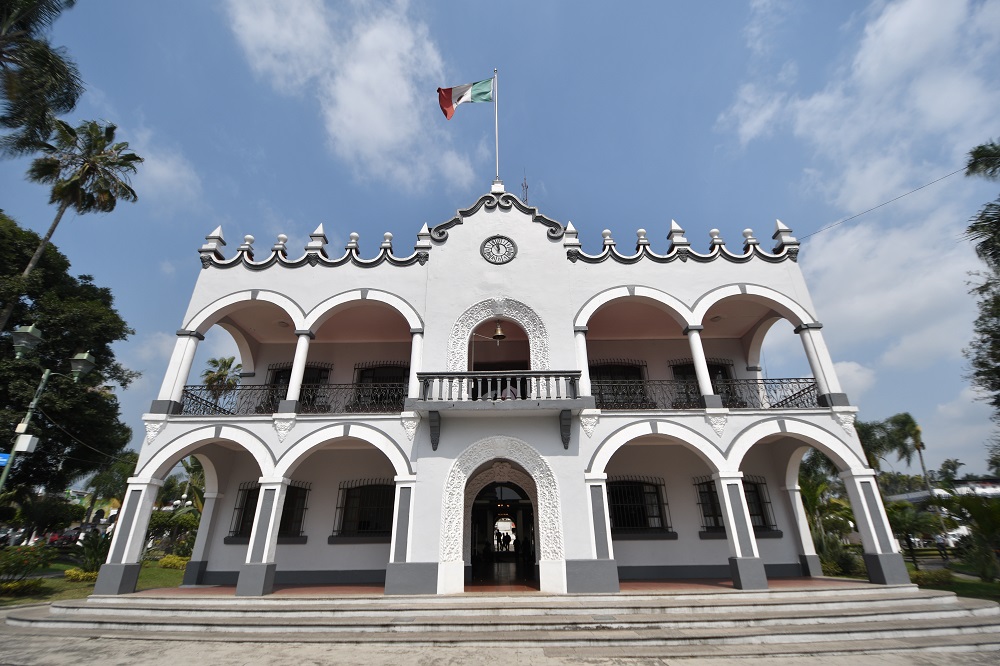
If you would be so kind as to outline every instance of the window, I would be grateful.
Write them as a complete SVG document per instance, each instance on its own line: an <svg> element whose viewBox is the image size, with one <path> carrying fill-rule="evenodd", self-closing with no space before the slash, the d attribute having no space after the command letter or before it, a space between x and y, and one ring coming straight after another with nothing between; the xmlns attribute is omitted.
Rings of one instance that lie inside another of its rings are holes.
<svg viewBox="0 0 1000 666"><path fill-rule="evenodd" d="M598 409L650 409L656 406L649 398L645 376L646 365L642 362L623 359L594 361L589 367L592 391Z"/></svg>
<svg viewBox="0 0 1000 666"><path fill-rule="evenodd" d="M339 521L332 538L343 537L370 537L385 541L390 537L393 519L392 513L395 493L395 485L388 479L345 481L340 487L338 513Z"/></svg>
<svg viewBox="0 0 1000 666"><path fill-rule="evenodd" d="M775 528L765 477L748 475L743 478L743 487L748 511L754 531L758 537L781 537L781 532ZM702 515L702 530L706 533L726 533L715 480L708 477L699 477L694 480L698 495L698 502Z"/></svg>
<svg viewBox="0 0 1000 666"><path fill-rule="evenodd" d="M665 500L666 496L662 479L649 477L611 477L607 483L608 501L612 534L618 536L629 534L665 534L671 532L668 507Z"/></svg>
<svg viewBox="0 0 1000 666"><path fill-rule="evenodd" d="M307 497L311 484L293 480L286 489L278 535L279 540L286 538L303 538L302 531L307 504ZM246 482L240 485L232 526L229 535L232 539L231 543L245 543L251 535L260 493L260 484L256 482Z"/></svg>
<svg viewBox="0 0 1000 666"><path fill-rule="evenodd" d="M356 384L354 388L354 398L348 408L348 412L375 413L389 413L402 411L409 377L409 367L402 363L388 364L380 363L356 366Z"/></svg>

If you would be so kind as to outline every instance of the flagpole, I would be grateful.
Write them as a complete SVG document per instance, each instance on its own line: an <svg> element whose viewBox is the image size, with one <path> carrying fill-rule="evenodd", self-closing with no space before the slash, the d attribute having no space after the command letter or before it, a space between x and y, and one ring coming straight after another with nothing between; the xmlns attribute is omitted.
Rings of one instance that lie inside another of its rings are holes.
<svg viewBox="0 0 1000 666"><path fill-rule="evenodd" d="M499 182L499 153L498 130L498 104L497 100L498 96L498 83L497 70L495 67L493 80L494 91L495 123L495 140L496 162L496 181Z"/></svg>

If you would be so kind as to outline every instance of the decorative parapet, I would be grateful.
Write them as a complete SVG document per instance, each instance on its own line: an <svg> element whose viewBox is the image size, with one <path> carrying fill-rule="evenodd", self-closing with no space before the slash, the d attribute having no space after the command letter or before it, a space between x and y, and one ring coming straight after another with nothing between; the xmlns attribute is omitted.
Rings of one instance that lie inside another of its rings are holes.
<svg viewBox="0 0 1000 666"><path fill-rule="evenodd" d="M540 214L536 208L525 205L515 196L509 193L492 193L483 196L470 208L458 210L455 217L430 229L430 236L433 241L439 243L444 243L448 237L448 230L464 223L464 219L470 217L483 208L491 211L498 208L505 211L515 208L522 213L531 216L532 222L538 223L548 227L547 236L552 240L562 239L566 230L560 223Z"/></svg>
<svg viewBox="0 0 1000 666"><path fill-rule="evenodd" d="M638 229L635 254L626 255L619 252L610 230L603 230L602 252L594 255L587 254L581 248L574 229L572 242L564 242L568 259L572 262L595 264L610 259L622 264L633 264L645 258L656 263L667 263L677 260L684 262L689 260L701 263L707 263L721 258L734 263L744 263L756 258L771 263L778 263L786 260L797 261L799 243L791 234L791 230L778 220L774 238L778 241L772 253L764 251L750 228L743 231L744 242L741 254L735 254L728 249L718 229L711 229L709 250L705 255L692 250L683 230L675 221L671 221L671 230L668 236L670 246L666 254L659 254L653 251L645 229Z"/></svg>

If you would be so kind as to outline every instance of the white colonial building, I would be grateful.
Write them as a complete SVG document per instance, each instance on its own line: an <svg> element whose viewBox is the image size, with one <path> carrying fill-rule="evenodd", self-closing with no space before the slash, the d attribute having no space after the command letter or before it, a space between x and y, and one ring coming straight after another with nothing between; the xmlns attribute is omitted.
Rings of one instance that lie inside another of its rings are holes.
<svg viewBox="0 0 1000 666"><path fill-rule="evenodd" d="M891 584L909 581L853 426L856 411L842 392L797 260L798 243L779 221L771 250L746 230L741 250L732 251L713 229L706 253L697 252L675 222L659 242L640 229L623 253L607 231L599 255L584 253L575 228L550 220L495 184L492 191L442 225L421 228L413 254L398 256L389 233L366 259L354 233L344 252L330 247L320 226L303 252L287 247L285 235L263 249L250 236L227 258L220 229L201 248L201 271L157 400L145 416L147 435L96 590L99 595L133 591L155 492L180 459L197 455L207 475L204 509L186 584L236 584L238 595L267 595L275 584L384 584L386 594L448 594L504 576L531 582L549 593L617 592L622 579L730 578L741 589L765 589L770 578L821 575L797 486L799 460L813 447L837 464L851 500L871 581ZM200 370L191 368L199 342L213 326L226 330L238 346L243 373L238 389L222 390L195 384ZM759 355L769 328L784 319L794 327L812 378L764 379Z"/></svg>

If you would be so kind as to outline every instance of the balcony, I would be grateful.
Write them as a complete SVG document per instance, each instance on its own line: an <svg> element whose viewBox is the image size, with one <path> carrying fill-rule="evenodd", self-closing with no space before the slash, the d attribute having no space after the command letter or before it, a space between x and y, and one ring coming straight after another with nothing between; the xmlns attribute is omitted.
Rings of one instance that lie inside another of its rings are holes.
<svg viewBox="0 0 1000 666"><path fill-rule="evenodd" d="M597 408L607 410L676 410L700 408L700 392L697 382L676 380L594 380L592 384L592 393L595 399ZM816 384L812 378L793 379L761 379L719 380L714 383L714 389L721 398L724 407L731 409L805 409L818 408Z"/></svg>
<svg viewBox="0 0 1000 666"><path fill-rule="evenodd" d="M301 414L398 413L402 411L407 387L402 383L357 383L353 384L302 384L297 412ZM287 394L288 386L279 384L240 386L224 390L198 385L184 386L181 415L222 416L269 415L276 412L279 404Z"/></svg>

